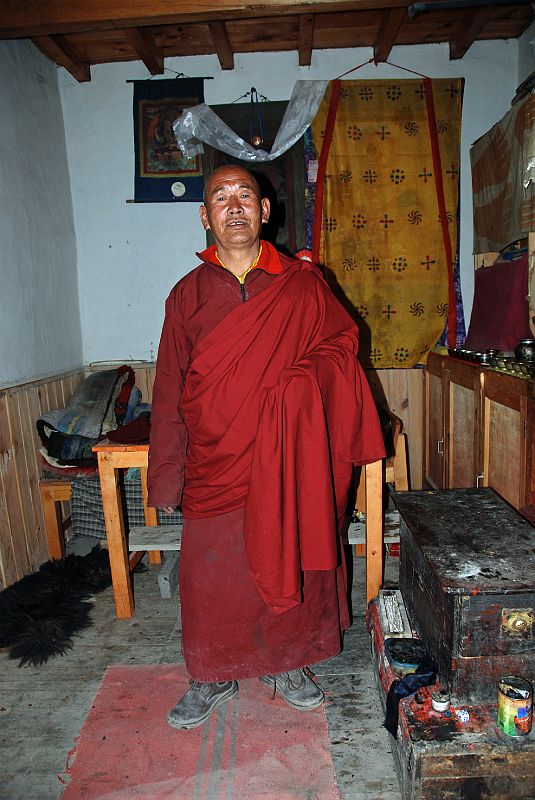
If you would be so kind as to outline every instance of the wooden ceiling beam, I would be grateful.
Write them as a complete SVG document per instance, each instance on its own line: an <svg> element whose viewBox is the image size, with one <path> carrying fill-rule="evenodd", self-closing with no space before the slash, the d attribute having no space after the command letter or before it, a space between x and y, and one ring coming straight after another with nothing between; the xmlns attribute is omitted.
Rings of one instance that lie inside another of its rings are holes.
<svg viewBox="0 0 535 800"><path fill-rule="evenodd" d="M401 7L405 8L410 0L300 0L258 0L253 3L240 0L91 0L33 0L29 2L17 2L13 0L0 0L0 39L23 38L52 34L82 32L196 22L206 22L219 19L226 20L277 15L297 15L301 14L367 10L380 8Z"/></svg>
<svg viewBox="0 0 535 800"><path fill-rule="evenodd" d="M79 82L87 82L91 80L90 67L88 63L83 61L72 45L68 44L63 36L59 35L55 36L44 36L32 37L33 43L50 59L58 65L63 67Z"/></svg>
<svg viewBox="0 0 535 800"><path fill-rule="evenodd" d="M208 25L216 53L218 57L220 64L222 70L230 70L234 69L234 54L228 33L227 27L224 21L215 21L207 23Z"/></svg>
<svg viewBox="0 0 535 800"><path fill-rule="evenodd" d="M127 39L147 68L151 75L164 74L164 57L162 52L155 44L150 32L143 28L127 28L124 32Z"/></svg>
<svg viewBox="0 0 535 800"><path fill-rule="evenodd" d="M488 7L470 9L464 14L457 28L455 33L450 40L450 60L456 60L462 58L473 43L491 16L493 9Z"/></svg>
<svg viewBox="0 0 535 800"><path fill-rule="evenodd" d="M400 29L406 15L406 8L393 8L383 13L382 21L374 48L374 59L378 62L383 62L387 60L394 45Z"/></svg>
<svg viewBox="0 0 535 800"><path fill-rule="evenodd" d="M298 58L299 66L310 66L312 53L314 26L314 14L302 14L299 18Z"/></svg>

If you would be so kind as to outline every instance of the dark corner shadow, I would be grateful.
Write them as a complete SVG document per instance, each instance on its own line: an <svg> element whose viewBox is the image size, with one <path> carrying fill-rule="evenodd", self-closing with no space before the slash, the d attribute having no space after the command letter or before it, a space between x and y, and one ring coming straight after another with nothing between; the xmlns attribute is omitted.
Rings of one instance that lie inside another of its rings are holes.
<svg viewBox="0 0 535 800"><path fill-rule="evenodd" d="M391 439L392 433L389 412L389 405L377 371L371 362L371 329L365 320L345 293L332 269L320 263L320 268L333 293L359 327L359 360L366 372L367 377L379 417L387 452L391 452L392 446ZM344 540L351 518L352 512L355 507L357 489L360 479L361 467L354 467L344 526L342 534ZM351 620L353 622L353 615L351 591L353 583L355 553L353 547L345 545L345 556L348 580L348 589L347 596ZM385 508L388 500L386 493L383 499Z"/></svg>
<svg viewBox="0 0 535 800"><path fill-rule="evenodd" d="M283 229L286 223L286 205L278 200L276 192L268 176L257 170L250 169L251 174L255 177L260 187L262 198L268 198L270 205L270 212L269 221L262 226L262 230L261 237L275 246L279 250L292 258L294 254L289 251L285 246L277 242L277 238L281 229Z"/></svg>
<svg viewBox="0 0 535 800"><path fill-rule="evenodd" d="M374 369L371 360L371 331L367 323L347 296L339 283L334 271L324 265L320 265L326 280L334 294L342 305L354 320L359 328L359 360L362 366L368 371Z"/></svg>
<svg viewBox="0 0 535 800"><path fill-rule="evenodd" d="M329 286L339 301L359 327L359 352L358 357L361 364L365 370L375 403L380 414L390 408L376 369L371 361L371 330L365 319L361 316L340 285L333 270L323 265L319 265Z"/></svg>

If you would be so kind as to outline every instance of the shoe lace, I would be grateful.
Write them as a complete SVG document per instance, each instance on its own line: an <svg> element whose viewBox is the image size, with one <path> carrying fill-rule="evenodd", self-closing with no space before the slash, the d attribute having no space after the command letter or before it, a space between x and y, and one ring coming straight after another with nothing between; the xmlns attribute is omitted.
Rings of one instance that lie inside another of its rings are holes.
<svg viewBox="0 0 535 800"><path fill-rule="evenodd" d="M279 674L279 679L282 683L286 683L289 689L296 690L300 688L304 685L306 676L314 679L314 674L309 667L303 667L305 668L282 673ZM277 675L273 675L274 680L272 698L275 699L277 688ZM294 682L291 676L292 673L299 676L298 682Z"/></svg>
<svg viewBox="0 0 535 800"><path fill-rule="evenodd" d="M189 682L190 687L190 691L198 692L208 699L211 696L214 690L217 685L224 685L225 682L206 682L198 681L190 679Z"/></svg>

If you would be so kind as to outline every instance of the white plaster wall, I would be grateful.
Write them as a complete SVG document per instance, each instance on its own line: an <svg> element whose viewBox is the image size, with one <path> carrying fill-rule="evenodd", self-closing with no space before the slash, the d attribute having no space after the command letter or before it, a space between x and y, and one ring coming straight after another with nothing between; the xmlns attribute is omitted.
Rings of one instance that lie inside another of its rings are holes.
<svg viewBox="0 0 535 800"><path fill-rule="evenodd" d="M529 42L533 42L535 47L535 21L530 26L518 40L518 61L517 82L519 86L531 73L535 71L535 58L534 51Z"/></svg>
<svg viewBox="0 0 535 800"><path fill-rule="evenodd" d="M82 351L77 282L76 246L61 104L59 96L56 67L28 41L1 41L0 49L0 387L12 385L76 368L82 363Z"/></svg>
<svg viewBox="0 0 535 800"><path fill-rule="evenodd" d="M132 86L125 81L149 77L142 63L134 63L93 66L91 83L79 84L62 70L60 84L64 114L78 248L80 300L85 361L154 357L163 320L163 304L169 290L196 262L193 252L204 246L204 235L198 219L198 203L126 204L133 194ZM449 62L447 45L394 48L390 61L433 77L466 77L463 119L461 179L461 245L462 285L466 309L471 310L473 292L472 217L469 145L506 112L517 85L517 41L474 44L462 60ZM288 100L296 79L332 79L371 57L370 49L314 51L311 68L298 68L296 52L236 55L234 71L222 72L216 58L211 56L166 60L166 67L190 76L214 76L205 83L205 100L210 104L231 102L254 86L271 100ZM373 78L408 77L407 73L386 65L371 64L347 78ZM163 77L174 77L170 71Z"/></svg>

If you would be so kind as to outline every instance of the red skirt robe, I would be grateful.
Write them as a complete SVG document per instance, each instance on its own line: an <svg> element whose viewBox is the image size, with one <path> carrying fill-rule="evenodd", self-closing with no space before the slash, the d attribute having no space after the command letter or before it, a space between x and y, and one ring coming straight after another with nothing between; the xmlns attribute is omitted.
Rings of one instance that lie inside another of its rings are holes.
<svg viewBox="0 0 535 800"><path fill-rule="evenodd" d="M180 567L183 650L188 671L197 680L237 679L288 670L326 659L340 651L340 632L349 624L343 554L338 533L346 504L352 466L380 458L384 453L380 428L368 385L356 358L358 338L356 326L332 294L317 269L308 263L283 258L265 242L259 266L246 279L246 303L235 277L210 262L211 250L204 253L205 263L176 285L168 300L153 399L148 501L155 505L175 505L182 495L184 522ZM199 316L213 310L211 323L199 324Z"/></svg>

